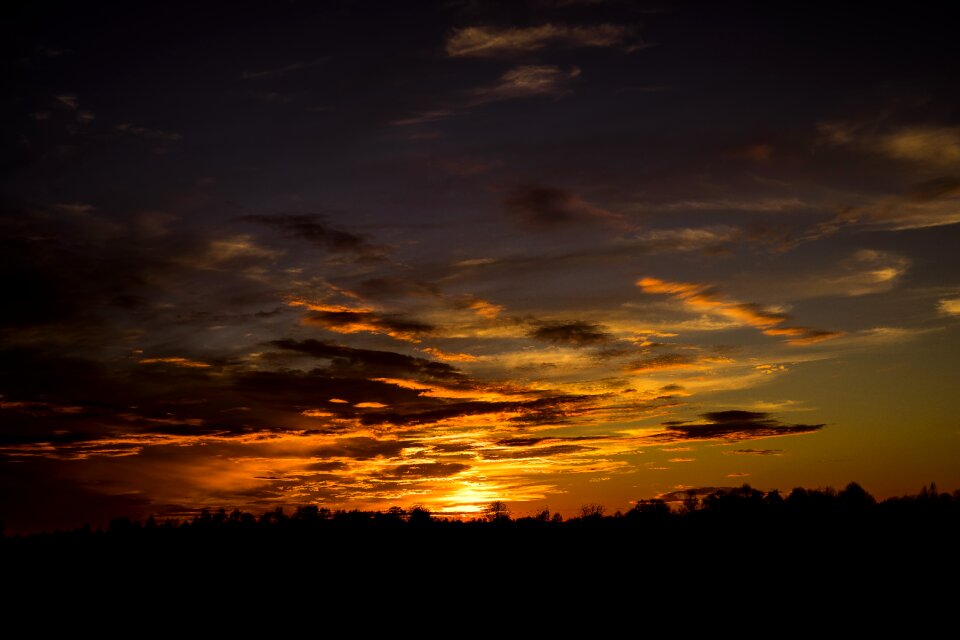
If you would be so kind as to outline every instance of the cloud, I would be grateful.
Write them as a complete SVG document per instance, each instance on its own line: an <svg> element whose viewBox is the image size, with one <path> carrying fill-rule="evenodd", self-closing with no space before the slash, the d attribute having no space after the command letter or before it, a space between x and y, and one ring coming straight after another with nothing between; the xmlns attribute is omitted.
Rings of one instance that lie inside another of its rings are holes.
<svg viewBox="0 0 960 640"><path fill-rule="evenodd" d="M864 226L898 231L945 226L960 223L960 179L953 177L942 177L915 185L905 195L881 197L865 205L845 206L832 218L819 224L808 232L805 239L816 239L830 235L847 226Z"/></svg>
<svg viewBox="0 0 960 640"><path fill-rule="evenodd" d="M350 437L348 438L340 438L329 444L314 448L308 452L310 456L318 458L347 458L357 460L366 460L379 457L390 458L397 458L404 449L416 445L414 441L400 440L386 440L367 437Z"/></svg>
<svg viewBox="0 0 960 640"><path fill-rule="evenodd" d="M607 333L600 325L578 321L576 322L545 324L530 331L529 336L536 339L562 345L575 347L579 348L598 345L609 341L613 338L612 334Z"/></svg>
<svg viewBox="0 0 960 640"><path fill-rule="evenodd" d="M783 326L790 318L786 314L751 303L744 303L724 297L714 288L705 284L664 281L656 278L645 277L638 280L636 284L646 293L667 295L682 302L686 306L694 310L718 315L742 324L757 328L767 335L788 337L787 343L797 345L810 345L840 336L840 332L819 330L807 327Z"/></svg>
<svg viewBox="0 0 960 640"><path fill-rule="evenodd" d="M623 216L608 211L589 203L570 191L557 188L534 185L522 185L511 189L504 200L504 205L508 213L522 225L536 229L553 229L586 222L600 222L622 226L624 222Z"/></svg>
<svg viewBox="0 0 960 640"><path fill-rule="evenodd" d="M885 292L893 288L910 267L911 261L902 255L876 250L864 249L856 252L853 257L842 264L841 269L847 273L832 276L828 275L823 279L829 287L843 290L847 295L854 296Z"/></svg>
<svg viewBox="0 0 960 640"><path fill-rule="evenodd" d="M254 263L274 260L282 255L284 251L272 249L258 245L252 236L245 234L239 234L210 240L208 246L199 253L177 259L182 263L198 269L218 270L225 269L235 269L244 263Z"/></svg>
<svg viewBox="0 0 960 640"><path fill-rule="evenodd" d="M948 315L953 315L960 316L960 298L947 298L939 300L938 307L941 313Z"/></svg>
<svg viewBox="0 0 960 640"><path fill-rule="evenodd" d="M693 356L682 354L671 353L652 357L632 362L627 368L629 372L634 373L669 370L702 370L712 368L719 364L727 364L732 362L729 358ZM682 388L670 389L665 390L682 390Z"/></svg>
<svg viewBox="0 0 960 640"><path fill-rule="evenodd" d="M484 401L444 402L438 406L425 410L408 409L366 413L361 418L362 422L369 425L388 424L399 426L437 423L446 420L468 416L479 416L489 414L512 414L506 421L527 426L561 424L576 407L589 401L591 397L580 395L554 395L531 400L509 401Z"/></svg>
<svg viewBox="0 0 960 640"><path fill-rule="evenodd" d="M944 165L960 165L960 127L911 127L898 130L878 137L875 143L881 151L891 158L916 162Z"/></svg>
<svg viewBox="0 0 960 640"><path fill-rule="evenodd" d="M402 464L395 466L381 473L378 477L394 479L415 479L448 477L469 469L470 465L462 463L448 462L433 462L429 463Z"/></svg>
<svg viewBox="0 0 960 640"><path fill-rule="evenodd" d="M388 251L388 247L371 243L367 237L338 228L326 222L323 216L315 214L288 214L260 215L244 215L241 220L267 226L281 231L285 236L306 241L335 253L353 253L368 259L379 259L384 257Z"/></svg>
<svg viewBox="0 0 960 640"><path fill-rule="evenodd" d="M580 70L577 66L565 70L553 65L522 65L506 71L496 84L476 88L471 91L467 106L476 106L488 103L544 95L557 95L566 92L570 81L580 76Z"/></svg>
<svg viewBox="0 0 960 640"><path fill-rule="evenodd" d="M595 448L581 445L571 445L563 444L543 447L525 448L521 450L510 450L484 451L482 455L485 460L506 460L529 459L564 455L584 452L593 450Z"/></svg>
<svg viewBox="0 0 960 640"><path fill-rule="evenodd" d="M747 449L741 449L724 452L724 455L743 455L766 456L779 456L783 455L783 449Z"/></svg>
<svg viewBox="0 0 960 640"><path fill-rule="evenodd" d="M477 107L503 101L549 95L559 96L569 92L570 82L580 76L580 68L573 66L566 70L554 65L521 65L508 70L502 74L497 82L473 88L449 100L443 105L391 120L389 124L393 126L416 126L440 121L466 113Z"/></svg>
<svg viewBox="0 0 960 640"><path fill-rule="evenodd" d="M55 96L55 99L61 104L71 109L75 110L79 108L79 101L77 96L72 94L62 94Z"/></svg>
<svg viewBox="0 0 960 640"><path fill-rule="evenodd" d="M165 131L157 129L150 129L145 127L133 125L129 123L123 123L116 125L115 129L118 133L129 136L141 138L152 142L157 145L154 151L161 152L167 150L168 147L182 140L183 136L179 133Z"/></svg>
<svg viewBox="0 0 960 640"><path fill-rule="evenodd" d="M810 433L824 429L825 424L786 424L774 419L767 413L736 410L702 413L703 422L670 421L664 423L665 431L652 437L658 440L675 441L704 440L723 440L735 442L743 440Z"/></svg>
<svg viewBox="0 0 960 640"><path fill-rule="evenodd" d="M282 76L293 72L318 66L326 62L329 58L322 58L310 61L300 61L289 64L285 66L271 69L267 69L256 71L245 71L241 74L243 79L256 79Z"/></svg>
<svg viewBox="0 0 960 640"><path fill-rule="evenodd" d="M739 241L746 239L746 234L740 229L724 225L707 227L664 229L652 229L637 234L631 238L625 238L622 242L651 253L700 251L715 252L729 248Z"/></svg>
<svg viewBox="0 0 960 640"><path fill-rule="evenodd" d="M273 341L269 344L281 349L332 361L332 371L342 373L349 372L354 375L373 378L380 377L411 377L421 379L460 380L464 377L460 371L448 364L393 352L362 349L341 346L312 339L303 340L283 339Z"/></svg>
<svg viewBox="0 0 960 640"><path fill-rule="evenodd" d="M447 55L454 57L502 57L541 50L549 46L569 48L596 47L621 47L630 52L640 45L634 41L636 30L626 25L603 24L584 26L572 26L547 23L542 25L527 28L473 26L455 30L448 36L445 48Z"/></svg>
<svg viewBox="0 0 960 640"><path fill-rule="evenodd" d="M819 140L821 144L844 147L852 147L862 151L876 154L892 159L936 166L960 166L960 126L912 125L882 128L866 123L828 122L818 125Z"/></svg>
<svg viewBox="0 0 960 640"><path fill-rule="evenodd" d="M437 348L430 347L426 347L421 350L441 360L453 362L472 362L478 360L477 356L469 354L443 351Z"/></svg>
<svg viewBox="0 0 960 640"><path fill-rule="evenodd" d="M303 319L304 324L320 326L328 330L344 334L367 332L387 335L396 339L416 343L424 336L433 333L436 328L432 325L393 314L385 314L366 308L352 308L335 305L311 304L296 299L287 303L292 306L304 306L312 312Z"/></svg>
<svg viewBox="0 0 960 640"><path fill-rule="evenodd" d="M210 364L182 357L157 357L153 358L144 358L139 360L139 364L168 364L181 367L190 368L210 368Z"/></svg>

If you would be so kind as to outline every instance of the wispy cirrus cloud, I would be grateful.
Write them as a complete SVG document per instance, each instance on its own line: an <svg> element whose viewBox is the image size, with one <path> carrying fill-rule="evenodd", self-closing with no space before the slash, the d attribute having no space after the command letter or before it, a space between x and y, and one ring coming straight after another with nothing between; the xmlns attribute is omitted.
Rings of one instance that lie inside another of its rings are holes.
<svg viewBox="0 0 960 640"><path fill-rule="evenodd" d="M917 184L905 194L878 197L865 204L843 206L834 217L818 225L808 232L806 239L815 239L831 235L847 226L859 226L899 231L946 226L960 223L960 177L946 176Z"/></svg>
<svg viewBox="0 0 960 640"><path fill-rule="evenodd" d="M567 91L569 82L581 75L580 69L575 66L565 70L555 65L522 65L506 71L495 84L479 87L470 92L470 98L467 102L470 107L488 103L542 95L558 95Z"/></svg>
<svg viewBox="0 0 960 640"><path fill-rule="evenodd" d="M408 318L397 314L385 313L366 307L351 307L318 303L311 303L303 300L295 299L289 301L287 305L307 308L310 312L303 320L304 324L318 326L337 333L350 334L364 332L387 335L396 339L411 342L419 342L421 338L434 332L437 328L431 324Z"/></svg>
<svg viewBox="0 0 960 640"><path fill-rule="evenodd" d="M946 298L939 300L938 307L941 313L954 316L960 316L960 298Z"/></svg>
<svg viewBox="0 0 960 640"><path fill-rule="evenodd" d="M636 284L646 293L666 295L681 302L690 309L721 316L740 324L755 327L767 335L786 337L789 344L798 345L809 345L840 336L842 332L821 330L806 327L788 326L789 316L781 311L770 309L758 304L741 302L724 296L715 288L706 284L664 281L656 278L645 277L638 280Z"/></svg>
<svg viewBox="0 0 960 640"><path fill-rule="evenodd" d="M826 122L818 126L819 140L821 144L840 147L849 147L895 160L938 166L960 166L960 127L928 124L915 125L881 126L873 123Z"/></svg>
<svg viewBox="0 0 960 640"><path fill-rule="evenodd" d="M505 71L496 82L475 87L450 98L437 107L413 113L390 121L391 126L417 126L444 120L467 113L474 109L491 103L542 96L561 96L570 92L571 85L581 74L580 68L575 66L564 69L555 65L521 65Z"/></svg>
<svg viewBox="0 0 960 640"><path fill-rule="evenodd" d="M642 373L669 370L707 370L712 369L720 365L733 363L731 359L720 356L699 356L675 353L670 353L634 361L627 366L627 370L632 373Z"/></svg>
<svg viewBox="0 0 960 640"><path fill-rule="evenodd" d="M619 47L626 51L633 51L643 46L636 36L637 32L635 28L627 25L607 24L585 25L581 26L548 23L530 27L473 26L455 30L447 38L445 50L449 57L464 57L487 58L504 57L541 50L550 47L573 48L598 47Z"/></svg>

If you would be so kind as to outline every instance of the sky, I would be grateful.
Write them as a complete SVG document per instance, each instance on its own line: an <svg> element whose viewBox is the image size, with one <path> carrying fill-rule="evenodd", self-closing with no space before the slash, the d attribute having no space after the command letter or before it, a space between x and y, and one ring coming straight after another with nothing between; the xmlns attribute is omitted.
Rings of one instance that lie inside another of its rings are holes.
<svg viewBox="0 0 960 640"><path fill-rule="evenodd" d="M547 509L571 516L587 503L626 511L634 501L696 489L750 485L764 490L860 483L878 497L912 493L931 481L948 490L960 487L960 257L960 46L946 5L903 3L844 8L832 3L726 3L535 0L502 2L14 3L4 8L0 236L4 297L0 325L0 516L9 532L102 523L112 516L188 515L208 506L260 511L309 503L349 510L422 505L438 515L472 517L499 499L518 517Z"/></svg>

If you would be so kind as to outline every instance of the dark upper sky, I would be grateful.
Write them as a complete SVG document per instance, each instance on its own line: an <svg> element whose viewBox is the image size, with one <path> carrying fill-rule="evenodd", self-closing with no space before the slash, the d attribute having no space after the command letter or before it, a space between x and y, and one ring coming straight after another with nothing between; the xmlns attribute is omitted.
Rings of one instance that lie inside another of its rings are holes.
<svg viewBox="0 0 960 640"><path fill-rule="evenodd" d="M839 7L832 3L540 2L137 3L133 6L30 2L4 9L0 259L6 295L0 326L0 519L16 530L99 521L110 514L180 513L206 505L261 508L311 501L372 508L417 503L458 515L503 498L520 511L604 501L612 508L682 487L750 483L767 488L859 481L881 495L909 491L932 479L952 488L959 484L956 379L960 309L960 99L956 21L945 4Z"/></svg>

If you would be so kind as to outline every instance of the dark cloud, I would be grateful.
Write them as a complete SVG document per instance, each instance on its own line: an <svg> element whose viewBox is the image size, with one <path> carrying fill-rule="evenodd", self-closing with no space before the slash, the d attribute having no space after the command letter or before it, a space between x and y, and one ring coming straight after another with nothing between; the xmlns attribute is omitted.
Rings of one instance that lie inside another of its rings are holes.
<svg viewBox="0 0 960 640"><path fill-rule="evenodd" d="M595 448L581 445L570 445L562 444L542 447L525 448L518 450L496 451L488 451L483 453L483 458L491 460L498 459L522 459L554 456L574 453L592 450Z"/></svg>
<svg viewBox="0 0 960 640"><path fill-rule="evenodd" d="M347 464L341 461L325 461L323 462L318 462L307 465L304 469L308 471L328 472L335 471L346 470Z"/></svg>
<svg viewBox="0 0 960 640"><path fill-rule="evenodd" d="M339 438L335 443L318 447L308 454L318 458L348 458L358 460L366 460L379 457L388 458L394 458L399 456L404 448L416 445L415 441L401 440L381 440L367 437Z"/></svg>
<svg viewBox="0 0 960 640"><path fill-rule="evenodd" d="M415 340L422 336L427 335L435 331L435 326L423 322L412 320L396 314L383 314L367 311L338 310L314 311L307 315L305 322L317 325L341 333L354 333L365 331L376 333L382 333L398 339L409 340Z"/></svg>
<svg viewBox="0 0 960 640"><path fill-rule="evenodd" d="M720 487L706 486L704 487L693 487L670 492L659 495L658 499L668 503L681 503L692 497L702 498L719 492L735 490L735 487Z"/></svg>
<svg viewBox="0 0 960 640"><path fill-rule="evenodd" d="M669 369L675 369L694 368L698 366L698 359L692 356L681 354L672 353L639 360L634 362L629 365L629 369L635 372L650 371Z"/></svg>
<svg viewBox="0 0 960 640"><path fill-rule="evenodd" d="M496 441L495 444L499 446L516 447L533 447L545 443L559 443L594 440L593 441L605 439L605 436L564 436L560 437L526 437L506 438Z"/></svg>
<svg viewBox="0 0 960 640"><path fill-rule="evenodd" d="M512 189L504 199L504 205L508 213L520 224L536 229L550 230L585 222L622 222L622 217L591 204L572 192L562 189L536 185L521 185Z"/></svg>
<svg viewBox="0 0 960 640"><path fill-rule="evenodd" d="M942 177L915 185L909 192L907 197L912 200L918 202L926 202L946 198L950 198L960 196L960 178L956 177Z"/></svg>
<svg viewBox="0 0 960 640"><path fill-rule="evenodd" d="M382 259L388 252L387 247L372 243L368 237L342 229L330 224L320 214L278 214L270 215L254 214L241 217L241 220L261 224L278 230L288 237L304 240L332 252L341 253L352 253L368 259Z"/></svg>
<svg viewBox="0 0 960 640"><path fill-rule="evenodd" d="M744 455L767 456L779 456L783 454L783 449L747 449L740 449L724 452L726 455Z"/></svg>
<svg viewBox="0 0 960 640"><path fill-rule="evenodd" d="M587 347L607 342L613 339L612 335L604 331L600 325L592 323L577 321L577 322L545 324L530 331L529 336L536 339L551 342L557 344L578 347Z"/></svg>
<svg viewBox="0 0 960 640"><path fill-rule="evenodd" d="M399 465L379 475L379 477L393 479L411 479L448 477L469 469L470 465L461 463L449 462L435 462L429 463L406 464Z"/></svg>
<svg viewBox="0 0 960 640"><path fill-rule="evenodd" d="M560 395L522 401L503 401L491 402L481 401L449 402L424 411L400 411L396 410L367 412L361 418L362 422L370 425L385 423L399 426L417 424L426 424L456 417L506 412L520 413L521 415L510 419L514 422L526 424L555 424L564 421L576 405L582 404L589 400L589 396Z"/></svg>
<svg viewBox="0 0 960 640"><path fill-rule="evenodd" d="M457 381L465 379L463 374L454 367L448 364L394 352L352 348L311 339L302 340L282 339L269 343L278 348L332 361L329 372L337 374L351 374L373 378L380 377L409 377Z"/></svg>
<svg viewBox="0 0 960 640"><path fill-rule="evenodd" d="M750 439L810 433L824 429L824 424L807 425L803 424L786 424L772 418L766 413L737 410L702 413L703 422L672 421L663 423L667 432L657 435L656 439L673 440L720 440L737 441Z"/></svg>

